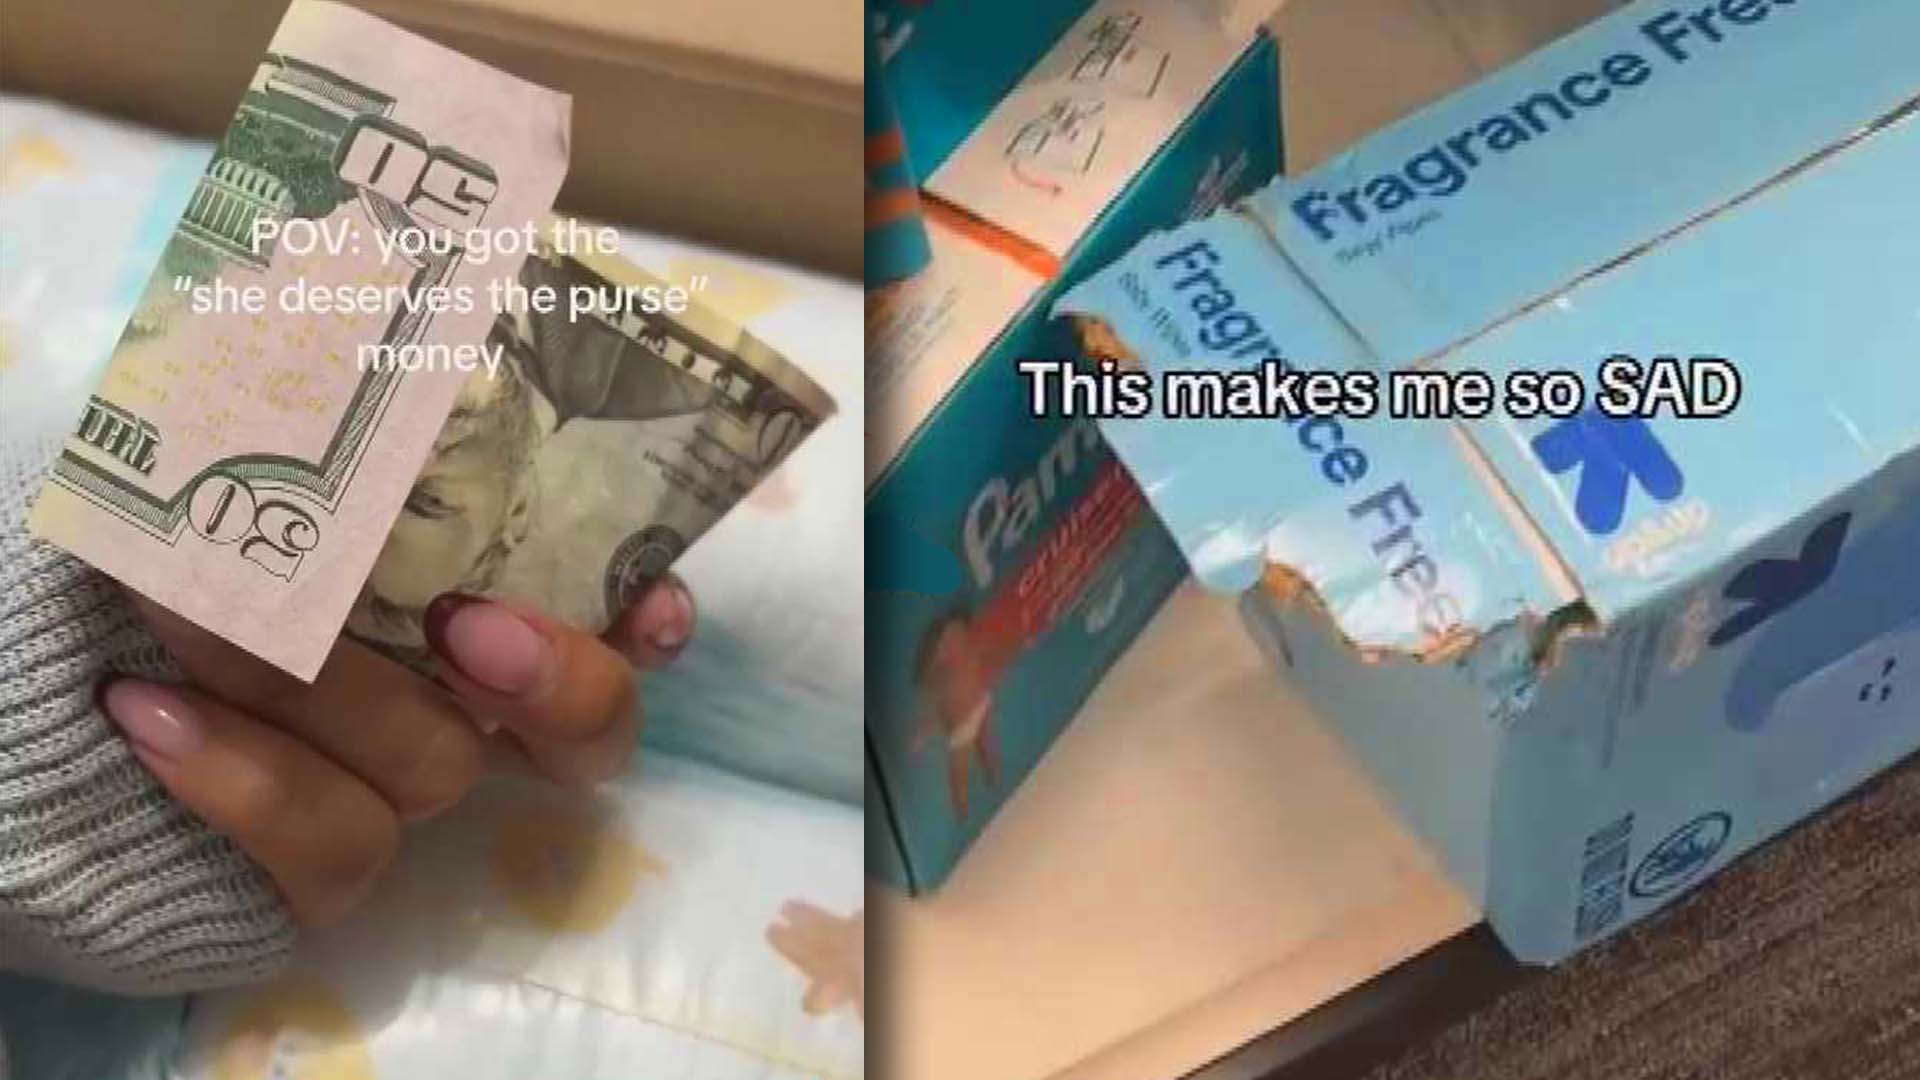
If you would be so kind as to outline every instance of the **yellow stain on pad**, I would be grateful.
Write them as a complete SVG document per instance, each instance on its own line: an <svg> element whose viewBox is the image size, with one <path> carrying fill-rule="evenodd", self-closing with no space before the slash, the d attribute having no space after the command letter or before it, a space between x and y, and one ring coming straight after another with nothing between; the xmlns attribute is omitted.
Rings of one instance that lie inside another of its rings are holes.
<svg viewBox="0 0 1920 1080"><path fill-rule="evenodd" d="M558 932L589 933L605 927L630 902L642 875L664 873L666 867L626 834L619 822L584 806L530 806L516 809L504 818L492 839L492 880L513 910L542 928Z"/></svg>
<svg viewBox="0 0 1920 1080"><path fill-rule="evenodd" d="M72 159L53 139L37 133L28 133L13 140L0 150L0 191L16 190L39 178L61 174L72 168Z"/></svg>
<svg viewBox="0 0 1920 1080"><path fill-rule="evenodd" d="M214 1080L375 1080L371 1060L353 1016L330 987L314 982L290 981L272 985L258 992L238 1013L219 1044L213 1067Z"/></svg>
<svg viewBox="0 0 1920 1080"><path fill-rule="evenodd" d="M717 313L743 324L781 305L790 297L790 289L774 276L721 259L701 256L687 256L674 259L669 263L664 278L670 283L684 285L697 279L704 280L705 286L692 294L696 301Z"/></svg>

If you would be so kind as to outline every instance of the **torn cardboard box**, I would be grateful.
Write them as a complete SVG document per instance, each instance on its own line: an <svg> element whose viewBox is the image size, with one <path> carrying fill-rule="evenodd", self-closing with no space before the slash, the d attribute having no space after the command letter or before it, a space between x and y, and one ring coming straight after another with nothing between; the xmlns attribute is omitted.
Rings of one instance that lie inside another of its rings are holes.
<svg viewBox="0 0 1920 1080"><path fill-rule="evenodd" d="M1726 357L1745 375L1738 406L1724 418L1490 415L1469 421L1320 416L1267 420L1108 420L1103 429L1204 582L1242 596L1243 614L1278 664L1313 698L1522 959L1549 963L1658 909L1752 847L1920 745L1920 245L1920 80L1912 61L1920 8L1900 0L1810 6L1782 0L1726 0L1704 7L1646 0L1632 5L1364 141L1311 173L1274 182L1228 212L1154 236L1065 296L1056 311L1089 319L1147 370L1243 369L1273 355L1301 368L1510 372L1564 367L1587 378L1612 354Z"/></svg>

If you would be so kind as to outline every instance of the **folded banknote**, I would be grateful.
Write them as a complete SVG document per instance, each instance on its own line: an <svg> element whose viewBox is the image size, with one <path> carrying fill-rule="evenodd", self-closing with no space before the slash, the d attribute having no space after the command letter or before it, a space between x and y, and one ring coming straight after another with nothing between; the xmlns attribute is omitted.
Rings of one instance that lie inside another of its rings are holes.
<svg viewBox="0 0 1920 1080"><path fill-rule="evenodd" d="M485 339L493 315L485 306L447 307L430 299L516 279L521 257L470 250L472 235L537 219L550 208L567 166L570 101L340 4L294 0L272 40L33 509L31 529L155 601L298 676L311 679L332 647L468 373L451 367L410 370L365 359L454 348ZM319 313L288 310L304 291L361 287L396 295L392 310Z"/></svg>
<svg viewBox="0 0 1920 1080"><path fill-rule="evenodd" d="M421 617L432 598L447 590L517 601L579 626L603 628L836 409L831 398L783 355L695 298L664 305L678 287L613 254L556 252L551 225L521 271L521 284L563 299L558 310L498 314L486 342L499 364L470 374L412 487L348 624L351 633L411 662L425 659ZM574 311L564 298L587 298Z"/></svg>

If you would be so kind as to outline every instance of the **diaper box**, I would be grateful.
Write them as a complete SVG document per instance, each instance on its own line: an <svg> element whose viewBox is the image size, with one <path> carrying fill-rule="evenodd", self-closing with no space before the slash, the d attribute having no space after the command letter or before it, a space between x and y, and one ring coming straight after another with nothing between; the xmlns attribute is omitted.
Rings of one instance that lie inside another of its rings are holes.
<svg viewBox="0 0 1920 1080"><path fill-rule="evenodd" d="M918 274L868 294L867 687L870 872L913 892L934 889L1071 718L1107 668L1187 571L1179 553L1091 421L1035 418L1018 361L1078 356L1072 329L1046 317L1061 288L1146 236L1250 191L1279 168L1276 47L1264 33L1226 31L1206 4L1102 2L1081 7L952 146L938 135L956 124L951 111L929 113L918 91L937 52L931 22L913 23L909 49L895 41L886 76L912 169L922 177L921 209L930 257ZM996 49L974 26L962 47ZM904 33L893 22L882 26L881 51ZM936 123L934 137L916 136L916 124Z"/></svg>
<svg viewBox="0 0 1920 1080"><path fill-rule="evenodd" d="M878 86L899 122L907 157L923 178L940 166L1034 65L1092 7L1092 0L867 0L869 31L875 48L868 61L869 83Z"/></svg>
<svg viewBox="0 0 1920 1080"><path fill-rule="evenodd" d="M1103 431L1206 586L1238 595L1246 624L1524 961L1552 963L1676 900L1734 859L1920 746L1920 161L1920 7L1905 0L1721 0L1705 4L1639 0L1377 134L1307 174L1276 180L1226 211L1153 235L1067 293L1056 307L1165 383L1167 371L1242 372L1277 356L1280 369L1436 375L1491 384L1497 404L1483 415L1379 397L1249 419L1150 416L1102 421ZM1637 377L1665 356L1680 374L1730 366L1738 382L1690 401L1702 415L1677 417L1680 392ZM1581 396L1536 412L1524 385L1553 370Z"/></svg>

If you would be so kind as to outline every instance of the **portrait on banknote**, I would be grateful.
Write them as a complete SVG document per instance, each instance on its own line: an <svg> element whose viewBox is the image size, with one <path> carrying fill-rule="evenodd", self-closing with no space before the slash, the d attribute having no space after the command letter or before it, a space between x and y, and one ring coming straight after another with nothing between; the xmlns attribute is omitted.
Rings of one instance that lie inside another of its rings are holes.
<svg viewBox="0 0 1920 1080"><path fill-rule="evenodd" d="M826 393L765 342L614 253L563 254L544 241L522 267L521 280L531 294L556 298L555 310L502 312L487 338L497 364L470 373L408 494L349 623L350 631L403 657L423 656L422 616L434 596L450 591L515 600L581 626L600 627L640 595L680 554L787 456L835 407Z"/></svg>

